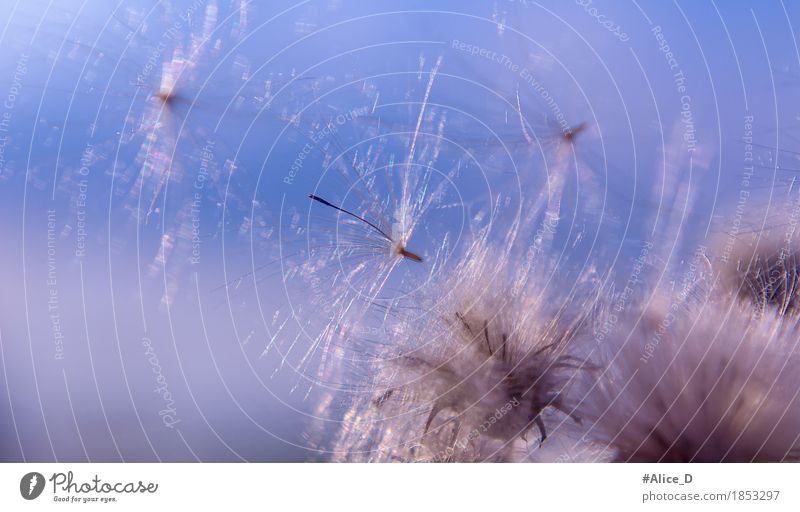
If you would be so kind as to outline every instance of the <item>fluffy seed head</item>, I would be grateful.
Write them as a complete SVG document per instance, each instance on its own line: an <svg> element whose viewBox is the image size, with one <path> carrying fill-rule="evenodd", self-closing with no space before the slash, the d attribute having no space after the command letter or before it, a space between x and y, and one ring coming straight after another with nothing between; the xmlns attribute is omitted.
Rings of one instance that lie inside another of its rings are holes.
<svg viewBox="0 0 800 512"><path fill-rule="evenodd" d="M731 294L722 300L711 300L703 304L675 308L666 297L657 298L638 316L634 314L627 319L630 335L616 347L602 376L584 392L579 410L592 422L584 438L614 452L613 460L628 462L727 462L780 461L797 459L800 435L800 365L796 351L799 330L797 323L774 316L757 314L749 303L742 302Z"/></svg>

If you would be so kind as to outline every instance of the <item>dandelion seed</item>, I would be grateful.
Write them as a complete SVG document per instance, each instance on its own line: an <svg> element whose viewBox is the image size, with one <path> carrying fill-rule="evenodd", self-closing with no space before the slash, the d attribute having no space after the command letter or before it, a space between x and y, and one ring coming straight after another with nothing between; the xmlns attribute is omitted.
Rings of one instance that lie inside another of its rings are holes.
<svg viewBox="0 0 800 512"><path fill-rule="evenodd" d="M565 130L562 135L563 140L566 142L572 143L578 135L586 129L586 123L581 123L574 127Z"/></svg>
<svg viewBox="0 0 800 512"><path fill-rule="evenodd" d="M402 242L395 240L376 225L360 216L333 204L313 194L309 194L308 198L340 211L368 225L376 231L389 242L391 243L393 252L405 258L418 262L423 262L422 257L406 249Z"/></svg>

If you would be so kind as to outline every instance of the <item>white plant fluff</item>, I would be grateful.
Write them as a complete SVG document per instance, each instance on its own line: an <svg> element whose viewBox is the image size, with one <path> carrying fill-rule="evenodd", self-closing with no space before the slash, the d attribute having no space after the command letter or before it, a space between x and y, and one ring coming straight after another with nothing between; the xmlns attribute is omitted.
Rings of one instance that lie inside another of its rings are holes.
<svg viewBox="0 0 800 512"><path fill-rule="evenodd" d="M373 380L373 392L357 400L344 416L342 430L335 447L337 460L401 461L506 461L526 459L528 452L547 438L551 424L580 424L581 418L575 414L568 395L574 375L590 366L572 345L580 332L589 329L593 310L592 273L576 280L570 303L558 300L564 290L528 279L532 269L525 265L512 272L505 265L509 255L491 250L483 239L474 243L452 278L442 283L443 297L424 315L401 318L392 338L400 344L390 345L381 356Z"/></svg>
<svg viewBox="0 0 800 512"><path fill-rule="evenodd" d="M454 263L436 261L435 281L416 302L417 307L384 310L382 321L391 323L365 375L345 371L337 376L360 389L346 396L335 437L326 447L334 460L444 462L523 461L716 462L794 461L800 457L800 328L797 315L798 251L792 240L793 230L779 237L765 230L753 230L754 243L742 243L742 232L727 237L732 243L712 244L712 254L703 245L695 251L688 268L650 269L650 263L680 260L665 251L684 251L692 237L677 209L658 228L663 247L647 242L649 256L636 263L637 289L615 290L615 272L593 268L593 255L582 268L570 268L553 247L563 242L562 180L569 174L569 139L558 146L549 184L552 195L537 194L500 236L480 232ZM674 161L674 183L665 185L674 201L694 201L677 172L680 161ZM330 399L319 410L331 407Z"/></svg>
<svg viewBox="0 0 800 512"><path fill-rule="evenodd" d="M800 434L800 363L796 349L800 333L795 319L786 319L773 315L755 315L750 305L734 300L724 300L674 312L663 302L646 309L631 330L628 340L617 347L602 377L581 398L580 411L592 422L584 438L614 451L613 460L628 462L724 462L783 461L797 458Z"/></svg>
<svg viewBox="0 0 800 512"><path fill-rule="evenodd" d="M555 270L542 259L521 261L481 240L474 243L429 308L400 319L392 340L377 360L371 382L372 393L353 401L344 418L333 449L336 460L451 462L488 461L752 462L797 460L800 455L800 327L792 305L795 273L788 262L770 279L761 279L765 267L775 269L773 244L751 254L752 269L738 256L736 263L713 266L703 253L706 268L676 292L665 284L636 298L618 319L614 333L598 344L597 329L611 312L615 294L604 292L598 277L590 271L572 279L573 287L552 286Z"/></svg>
<svg viewBox="0 0 800 512"><path fill-rule="evenodd" d="M612 460L624 462L741 462L797 460L800 453L800 329L793 309L796 274L793 251L777 252L772 242L750 246L731 262L723 262L718 270L690 285L693 291L674 294L662 288L638 301L639 306L626 313L620 333L605 349L606 364L600 376L583 389L578 409L589 425L582 439L611 454Z"/></svg>

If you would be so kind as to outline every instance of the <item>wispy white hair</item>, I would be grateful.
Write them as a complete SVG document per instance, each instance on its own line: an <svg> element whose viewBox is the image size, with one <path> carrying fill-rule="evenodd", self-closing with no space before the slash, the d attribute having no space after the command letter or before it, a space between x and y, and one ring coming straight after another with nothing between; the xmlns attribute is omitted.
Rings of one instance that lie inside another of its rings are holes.
<svg viewBox="0 0 800 512"><path fill-rule="evenodd" d="M582 330L589 330L595 288L591 272L574 279L574 290L565 302L563 287L546 286L546 280L528 280L532 268L510 268L503 264L508 255L490 248L484 239L478 241L467 251L469 255L440 287L444 290L437 304L423 315L402 319L392 338L399 343L389 346L377 365L372 393L356 401L344 417L341 434L336 445L337 459L381 461L505 461L522 459L548 435L548 423L580 423L567 399L573 374L589 367L584 358L574 351L572 342Z"/></svg>
<svg viewBox="0 0 800 512"><path fill-rule="evenodd" d="M479 236L448 271L417 311L400 314L398 325L373 366L368 392L349 401L333 446L335 460L399 461L633 461L638 462L783 461L800 459L800 331L795 298L799 272L796 248L767 240L718 257L699 250L692 264L699 269L682 276L672 270L649 283L642 273L646 291L618 299L599 272L589 269L571 275L549 259L554 230L533 236L541 222L559 221L560 194L553 198L538 197L523 219L509 228L504 244ZM688 240L680 222L668 222L664 230L670 240ZM614 330L597 335L613 315Z"/></svg>
<svg viewBox="0 0 800 512"><path fill-rule="evenodd" d="M760 297L755 303L741 298L737 292L742 282L729 281L724 287L711 290L702 300L678 301L664 291L660 291L625 317L624 336L608 347L608 362L600 376L583 390L578 409L589 425L582 440L606 449L617 462L739 462L796 460L800 454L800 361L797 351L800 335L796 317L783 315L783 309L763 310ZM750 274L740 273L742 280L750 280Z"/></svg>
<svg viewBox="0 0 800 512"><path fill-rule="evenodd" d="M571 294L546 285L548 274L524 265L505 275L489 262L500 261L485 244L474 244L440 302L424 320L414 318L395 334L402 343L386 352L375 373L373 394L354 403L345 417L336 448L340 460L461 461L562 460L607 460L644 462L777 461L796 460L800 454L800 332L797 317L785 307L786 301L764 304L764 293L740 293L753 274L722 268L722 280L710 272L678 293L662 287L634 302L620 319L614 336L598 347L595 332L613 297L602 292L596 275L589 273L575 279ZM556 445L541 442L554 434ZM773 290L788 285L772 282Z"/></svg>
<svg viewBox="0 0 800 512"><path fill-rule="evenodd" d="M758 310L773 310L779 315L795 313L798 305L798 293L800 293L800 251L791 238L792 232L783 234L757 232L754 240L738 239L727 264L723 266L721 277L724 285L746 302L751 304Z"/></svg>

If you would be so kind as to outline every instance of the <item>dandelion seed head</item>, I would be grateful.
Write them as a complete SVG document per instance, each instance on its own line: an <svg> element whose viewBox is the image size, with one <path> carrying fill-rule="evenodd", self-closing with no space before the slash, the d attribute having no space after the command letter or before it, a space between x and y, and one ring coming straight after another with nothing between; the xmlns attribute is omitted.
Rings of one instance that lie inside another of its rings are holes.
<svg viewBox="0 0 800 512"><path fill-rule="evenodd" d="M699 306L675 311L669 298L663 297L644 310L639 321L635 315L626 320L631 335L610 349L608 365L600 377L585 390L579 410L591 422L584 439L613 451L613 460L628 462L775 462L797 459L800 430L800 402L798 395L797 321L783 321L780 317L758 314L751 305L729 294Z"/></svg>
<svg viewBox="0 0 800 512"><path fill-rule="evenodd" d="M580 422L567 396L573 374L589 367L572 342L586 325L589 309L564 309L554 299L560 292L545 289L540 282L531 281L514 295L507 292L518 276L517 270L506 267L510 256L484 240L473 244L455 271L436 286L446 291L424 315L418 311L399 319L392 340L374 363L377 369L372 381L373 391L354 401L343 418L343 429L336 447L342 458L357 460L477 461L522 459L548 437L547 423ZM586 276L579 279L585 287L593 278Z"/></svg>

